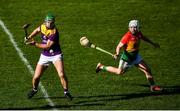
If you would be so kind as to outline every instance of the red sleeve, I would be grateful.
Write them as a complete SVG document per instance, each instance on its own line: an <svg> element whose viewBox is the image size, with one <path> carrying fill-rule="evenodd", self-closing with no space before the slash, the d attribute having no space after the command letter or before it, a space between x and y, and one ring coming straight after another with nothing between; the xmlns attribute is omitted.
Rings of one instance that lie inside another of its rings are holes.
<svg viewBox="0 0 180 111"><path fill-rule="evenodd" d="M129 39L129 33L126 33L122 38L120 42L124 44L128 44L127 43Z"/></svg>

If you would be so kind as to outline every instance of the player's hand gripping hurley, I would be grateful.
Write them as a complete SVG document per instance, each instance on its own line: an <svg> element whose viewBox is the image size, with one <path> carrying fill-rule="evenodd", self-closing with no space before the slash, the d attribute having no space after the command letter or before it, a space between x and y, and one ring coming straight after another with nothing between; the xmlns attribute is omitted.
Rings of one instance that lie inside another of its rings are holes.
<svg viewBox="0 0 180 111"><path fill-rule="evenodd" d="M27 30L30 25L31 24L24 24L22 28L24 29L25 36L24 39L24 43L28 45L32 44L34 41L33 39L29 39L28 37L28 33Z"/></svg>

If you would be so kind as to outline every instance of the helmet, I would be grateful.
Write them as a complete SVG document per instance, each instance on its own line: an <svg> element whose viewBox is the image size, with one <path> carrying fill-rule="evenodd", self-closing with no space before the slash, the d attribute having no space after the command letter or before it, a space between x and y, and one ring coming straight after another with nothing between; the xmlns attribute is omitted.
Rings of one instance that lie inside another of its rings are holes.
<svg viewBox="0 0 180 111"><path fill-rule="evenodd" d="M47 14L44 20L45 21L55 21L55 16L53 14L49 13L50 14Z"/></svg>
<svg viewBox="0 0 180 111"><path fill-rule="evenodd" d="M139 29L139 21L137 20L131 20L129 23L129 27L133 27L131 26L137 27L138 31Z"/></svg>

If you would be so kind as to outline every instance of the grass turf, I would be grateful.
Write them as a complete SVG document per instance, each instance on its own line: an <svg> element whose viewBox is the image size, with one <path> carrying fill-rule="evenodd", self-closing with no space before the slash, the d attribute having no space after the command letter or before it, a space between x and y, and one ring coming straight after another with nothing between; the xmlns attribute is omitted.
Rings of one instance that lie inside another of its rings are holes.
<svg viewBox="0 0 180 111"><path fill-rule="evenodd" d="M179 0L156 0L141 0L137 1L133 0L120 0L122 1L114 0L72 0L50 1L46 0L42 1L24 0L18 0L14 1L10 0L2 0L0 6L0 17L14 36L17 43L24 53L34 69L39 57L40 50L36 48L24 45L23 42L24 33L21 26L25 23L33 23L29 29L31 31L43 22L44 17L48 12L52 12L57 16L56 23L61 35L60 40L61 45L65 58L65 71L68 77L70 90L75 99L69 103L63 96L63 91L54 67L51 65L41 78L42 83L45 87L51 99L55 104L56 108L61 109L72 109L76 110L81 109L100 109L104 110L109 109L180 109L179 83L180 79L179 70L180 54L180 40L178 37L180 33L179 28ZM98 75L95 72L96 65L99 61L105 64L116 66L118 65L118 61L114 61L110 56L92 49L88 49L80 46L79 41L80 37L87 36L92 42L105 49L111 52L114 52L116 46L122 36L127 30L128 21L132 19L139 19L142 27L142 32L151 39L161 44L161 49L155 49L148 44L142 43L140 52L143 57L151 67L155 79L158 84L168 89L166 92L154 93L149 92L148 82L146 80L143 74L134 67L123 76L118 76L103 72ZM27 92L30 90L32 77L23 63L17 54L4 31L0 27L0 54L1 60L0 73L1 77L0 86L0 109L52 109L50 107L43 97L42 92L39 92L33 99L29 100L26 97Z"/></svg>

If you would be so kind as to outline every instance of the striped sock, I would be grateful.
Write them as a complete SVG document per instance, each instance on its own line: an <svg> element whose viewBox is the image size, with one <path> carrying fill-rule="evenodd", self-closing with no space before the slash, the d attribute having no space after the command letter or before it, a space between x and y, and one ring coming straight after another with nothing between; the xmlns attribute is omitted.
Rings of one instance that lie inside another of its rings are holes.
<svg viewBox="0 0 180 111"><path fill-rule="evenodd" d="M102 66L102 70L105 71L107 71L107 67L106 66Z"/></svg>

